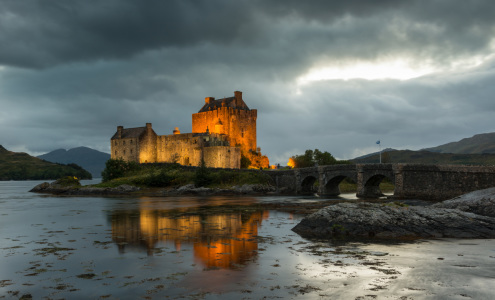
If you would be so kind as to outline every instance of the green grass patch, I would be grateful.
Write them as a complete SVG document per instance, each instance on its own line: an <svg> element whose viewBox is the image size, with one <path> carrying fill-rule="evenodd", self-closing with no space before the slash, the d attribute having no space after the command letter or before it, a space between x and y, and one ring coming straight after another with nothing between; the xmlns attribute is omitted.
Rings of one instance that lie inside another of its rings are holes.
<svg viewBox="0 0 495 300"><path fill-rule="evenodd" d="M103 173L108 175L103 182L95 185L93 187L110 188L117 187L124 184L136 186L144 188L161 187L171 187L180 186L193 183L197 186L226 188L234 185L253 184L262 184L267 185L271 184L272 180L270 176L258 171L218 170L213 170L203 166L194 170L181 168L179 165L151 165L131 163L125 162L121 160L112 160L107 163L107 167Z"/></svg>

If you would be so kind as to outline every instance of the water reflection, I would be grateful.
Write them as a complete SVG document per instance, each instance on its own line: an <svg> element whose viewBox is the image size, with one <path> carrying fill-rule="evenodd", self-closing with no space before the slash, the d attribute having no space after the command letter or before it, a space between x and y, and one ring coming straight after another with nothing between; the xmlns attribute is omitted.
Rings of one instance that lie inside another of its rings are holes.
<svg viewBox="0 0 495 300"><path fill-rule="evenodd" d="M149 209L150 204L143 201L138 210L111 211L112 239L118 246L120 254L129 251L145 251L150 256L159 251L159 244L173 245L176 251L181 251L183 247L192 248L195 263L201 263L206 269L216 268L231 269L244 264L249 260L254 259L258 253L258 231L263 221L269 218L269 211L236 211L212 213L208 210L203 210L196 208L168 210L164 209Z"/></svg>

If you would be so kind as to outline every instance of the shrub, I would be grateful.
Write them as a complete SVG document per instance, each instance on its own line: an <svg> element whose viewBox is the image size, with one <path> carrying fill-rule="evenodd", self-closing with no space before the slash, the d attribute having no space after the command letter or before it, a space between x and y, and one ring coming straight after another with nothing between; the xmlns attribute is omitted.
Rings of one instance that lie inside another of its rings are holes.
<svg viewBox="0 0 495 300"><path fill-rule="evenodd" d="M246 169L251 165L251 161L248 157L244 156L245 155L241 153L241 157L240 166L241 169Z"/></svg>
<svg viewBox="0 0 495 300"><path fill-rule="evenodd" d="M127 175L132 171L136 170L139 166L137 163L124 161L124 160L120 158L118 159L110 159L105 163L105 168L102 172L102 181L105 182L116 178L123 177Z"/></svg>
<svg viewBox="0 0 495 300"><path fill-rule="evenodd" d="M200 163L199 168L196 170L194 178L194 182L195 186L200 187L202 187L210 185L213 181L213 179L210 171L206 166L206 165L203 158Z"/></svg>
<svg viewBox="0 0 495 300"><path fill-rule="evenodd" d="M67 177L63 177L57 180L56 180L55 184L58 184L64 186L81 186L81 185L78 178L74 176L65 176Z"/></svg>
<svg viewBox="0 0 495 300"><path fill-rule="evenodd" d="M153 173L143 178L141 184L151 187L162 187L169 186L173 178L173 177L169 175L166 169L163 169L156 173Z"/></svg>

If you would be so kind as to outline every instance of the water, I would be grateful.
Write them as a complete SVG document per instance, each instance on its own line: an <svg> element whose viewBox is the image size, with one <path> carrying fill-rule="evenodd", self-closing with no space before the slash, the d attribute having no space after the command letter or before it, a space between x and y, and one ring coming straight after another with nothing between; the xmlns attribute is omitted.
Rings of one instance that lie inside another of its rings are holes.
<svg viewBox="0 0 495 300"><path fill-rule="evenodd" d="M31 181L19 182L0 182L0 298L13 299L31 296L35 299L177 299L259 299L266 298L303 299L494 299L495 295L492 287L495 279L495 240L461 240L449 239L400 243L382 243L310 241L302 238L290 230L302 216L271 210L265 210L256 204L267 202L312 202L320 199L309 197L188 197L146 198L61 197L28 193L28 190L40 182Z"/></svg>

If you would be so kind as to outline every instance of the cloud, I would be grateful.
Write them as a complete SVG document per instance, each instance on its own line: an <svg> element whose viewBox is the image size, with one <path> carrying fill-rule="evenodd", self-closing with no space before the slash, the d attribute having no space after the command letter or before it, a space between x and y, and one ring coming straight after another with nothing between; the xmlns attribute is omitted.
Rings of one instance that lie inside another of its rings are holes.
<svg viewBox="0 0 495 300"><path fill-rule="evenodd" d="M118 124L131 128L151 121L158 134L167 134L177 125L183 133L191 131L191 114L200 110L206 96L230 97L236 89L242 91L249 107L258 109L258 144L274 163L286 164L286 157L314 148L330 152L340 158L349 158L370 148L377 139L382 139L385 147L417 149L440 144L495 129L490 120L495 108L493 100L495 21L492 16L495 6L493 1L441 1L227 1L215 0L204 2L190 0L172 1L41 1L0 1L0 102L0 143L5 146L37 152L85 145L109 152L109 139ZM406 80L396 80L377 75L366 81L356 66L368 65L373 73L384 73L384 63L403 59L411 69L426 70L421 76ZM314 70L334 69L335 77L323 77L300 84L300 78ZM354 67L359 72L343 81L342 69Z"/></svg>

